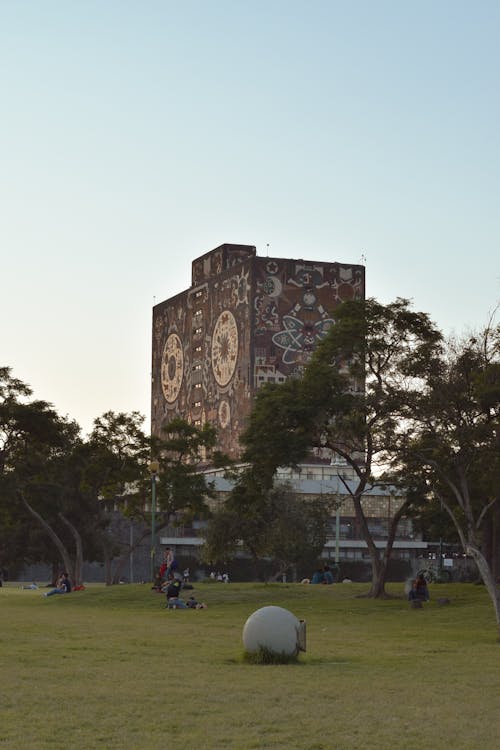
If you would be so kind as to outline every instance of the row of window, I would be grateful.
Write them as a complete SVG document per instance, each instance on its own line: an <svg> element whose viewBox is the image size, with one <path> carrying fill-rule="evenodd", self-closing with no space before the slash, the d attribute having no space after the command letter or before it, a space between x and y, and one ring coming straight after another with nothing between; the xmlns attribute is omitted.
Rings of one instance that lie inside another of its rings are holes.
<svg viewBox="0 0 500 750"><path fill-rule="evenodd" d="M340 549L339 551L341 560L360 561L370 561L370 555L366 549ZM410 560L412 556L409 550L398 549L396 550L393 549L391 556L393 560L399 559L400 560ZM331 560L335 559L336 552L333 550L327 550L323 555L323 557Z"/></svg>
<svg viewBox="0 0 500 750"><path fill-rule="evenodd" d="M276 375L266 376L268 377L262 375L258 376L259 383L260 382L279 382L281 383L285 381L285 377L283 376L274 376Z"/></svg>
<svg viewBox="0 0 500 750"><path fill-rule="evenodd" d="M361 538L362 535L361 530L358 526L355 518L347 519L341 517L339 527L339 537L346 540L351 539ZM390 523L390 519L384 518L369 518L367 521L369 530L375 539L386 539L388 532ZM397 532L398 539L411 539L414 537L412 519L404 518L399 521ZM330 538L336 537L336 519L332 518L330 522L330 529L329 534Z"/></svg>

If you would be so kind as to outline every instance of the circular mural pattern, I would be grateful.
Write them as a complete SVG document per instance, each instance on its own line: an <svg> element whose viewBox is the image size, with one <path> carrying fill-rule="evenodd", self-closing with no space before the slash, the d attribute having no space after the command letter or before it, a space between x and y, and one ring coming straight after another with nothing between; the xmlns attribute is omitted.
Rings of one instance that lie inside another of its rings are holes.
<svg viewBox="0 0 500 750"><path fill-rule="evenodd" d="M354 296L354 290L351 284L343 283L338 286L337 291L339 297L342 301L351 300Z"/></svg>
<svg viewBox="0 0 500 750"><path fill-rule="evenodd" d="M230 422L230 406L227 400L222 400L219 405L218 410L218 417L220 426L224 429L228 427Z"/></svg>
<svg viewBox="0 0 500 750"><path fill-rule="evenodd" d="M175 333L171 333L168 337L163 351L161 367L161 381L164 397L168 403L173 403L177 398L181 387L183 376L183 365L184 359L182 345L179 337Z"/></svg>
<svg viewBox="0 0 500 750"><path fill-rule="evenodd" d="M267 276L263 284L263 291L267 296L276 297L280 295L282 291L282 285L280 280L277 277Z"/></svg>
<svg viewBox="0 0 500 750"><path fill-rule="evenodd" d="M308 307L313 307L316 301L316 297L312 291L306 291L303 295L303 301L305 306Z"/></svg>
<svg viewBox="0 0 500 750"><path fill-rule="evenodd" d="M229 310L225 310L219 316L216 322L212 337L212 344L211 359L213 374L218 385L222 387L228 384L232 377L236 367L238 352L238 332L236 320L233 315Z"/></svg>

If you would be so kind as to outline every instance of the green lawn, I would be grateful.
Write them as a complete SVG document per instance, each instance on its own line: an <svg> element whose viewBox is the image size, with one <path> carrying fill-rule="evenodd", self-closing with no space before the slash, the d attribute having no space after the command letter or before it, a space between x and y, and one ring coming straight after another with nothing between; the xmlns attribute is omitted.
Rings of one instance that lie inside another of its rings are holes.
<svg viewBox="0 0 500 750"><path fill-rule="evenodd" d="M465 584L431 587L431 602L421 610L412 610L402 597L379 602L356 597L367 588L361 584L327 586L233 584L197 584L194 594L209 605L206 611L164 610L164 599L144 585L94 586L71 595L44 598L40 592L22 591L8 584L0 589L0 674L1 680L0 749L21 750L107 750L208 749L365 750L497 750L500 721L500 651L491 604L483 587ZM242 630L248 615L266 604L282 605L307 622L307 653L300 656L299 664L256 666L243 661ZM451 599L449 606L438 606L438 596ZM388 588L402 596L402 584Z"/></svg>

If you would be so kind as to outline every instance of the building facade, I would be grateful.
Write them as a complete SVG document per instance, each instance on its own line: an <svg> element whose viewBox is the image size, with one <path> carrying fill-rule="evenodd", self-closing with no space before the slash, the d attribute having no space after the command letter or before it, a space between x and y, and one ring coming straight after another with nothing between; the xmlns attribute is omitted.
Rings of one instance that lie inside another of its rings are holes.
<svg viewBox="0 0 500 750"><path fill-rule="evenodd" d="M344 575L352 576L354 580L371 580L371 559L354 506L350 492L355 490L357 481L351 468L341 460L332 461L317 460L312 463L304 463L295 468L280 468L277 473L276 481L287 485L299 497L306 501L318 498L328 498L336 509L331 517L325 545L321 555L324 562L340 564ZM363 496L363 507L365 516L376 546L381 550L385 548L390 524L393 516L404 500L404 495L395 487L368 486ZM405 517L400 521L391 557L393 580L403 580L422 566L422 557L427 555L429 546L414 530L411 519ZM161 544L174 548L179 555L196 556L197 550L204 542L203 534L206 522L196 521L191 527L171 526L162 531ZM204 473L213 485L216 495L210 504L215 508L225 502L234 485L233 481L225 477L223 470L211 468Z"/></svg>
<svg viewBox="0 0 500 750"><path fill-rule="evenodd" d="M219 449L236 460L241 456L239 440L258 388L265 383L283 383L287 378L301 375L314 350L333 324L333 313L337 305L347 300L365 298L365 270L363 266L332 262L258 257L254 246L225 244L193 260L190 288L153 307L152 377L152 434L158 434L176 416L200 426L207 422L216 426ZM298 495L311 499L325 493L335 495L338 510L331 520L331 528L323 553L324 559L363 564L369 576L369 556L345 482L353 481L352 471L328 452L316 451L297 472L286 469L279 470L277 479L291 484ZM375 488L365 493L364 504L370 527L378 546L384 547L390 518L399 507L401 499L389 491ZM172 546L182 555L194 555L203 541L203 522L195 522L192 528L174 527L164 530L160 543ZM425 543L413 537L411 522L401 522L393 557L411 566L426 547ZM206 466L207 477L215 483L218 501L223 503L232 486L222 473Z"/></svg>
<svg viewBox="0 0 500 750"><path fill-rule="evenodd" d="M225 244L192 261L192 287L153 307L151 427L153 434L159 434L163 426L177 416L199 426L208 421L217 428L219 449L236 459L240 453L239 437L251 408L253 396L260 385L267 382L279 383L302 372L318 343L326 334L333 322L332 313L336 306L345 300L365 297L364 266L331 262L259 257L254 246Z"/></svg>

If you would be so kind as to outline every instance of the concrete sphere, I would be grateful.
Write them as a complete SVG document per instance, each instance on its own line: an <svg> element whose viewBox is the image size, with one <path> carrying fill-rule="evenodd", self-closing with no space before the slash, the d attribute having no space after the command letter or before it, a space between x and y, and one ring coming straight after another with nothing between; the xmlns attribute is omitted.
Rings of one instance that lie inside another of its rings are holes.
<svg viewBox="0 0 500 750"><path fill-rule="evenodd" d="M295 655L298 651L298 635L300 627L300 621L289 610L276 606L266 606L254 612L247 620L243 629L243 641L245 649L248 653L256 653L261 647L278 654Z"/></svg>

